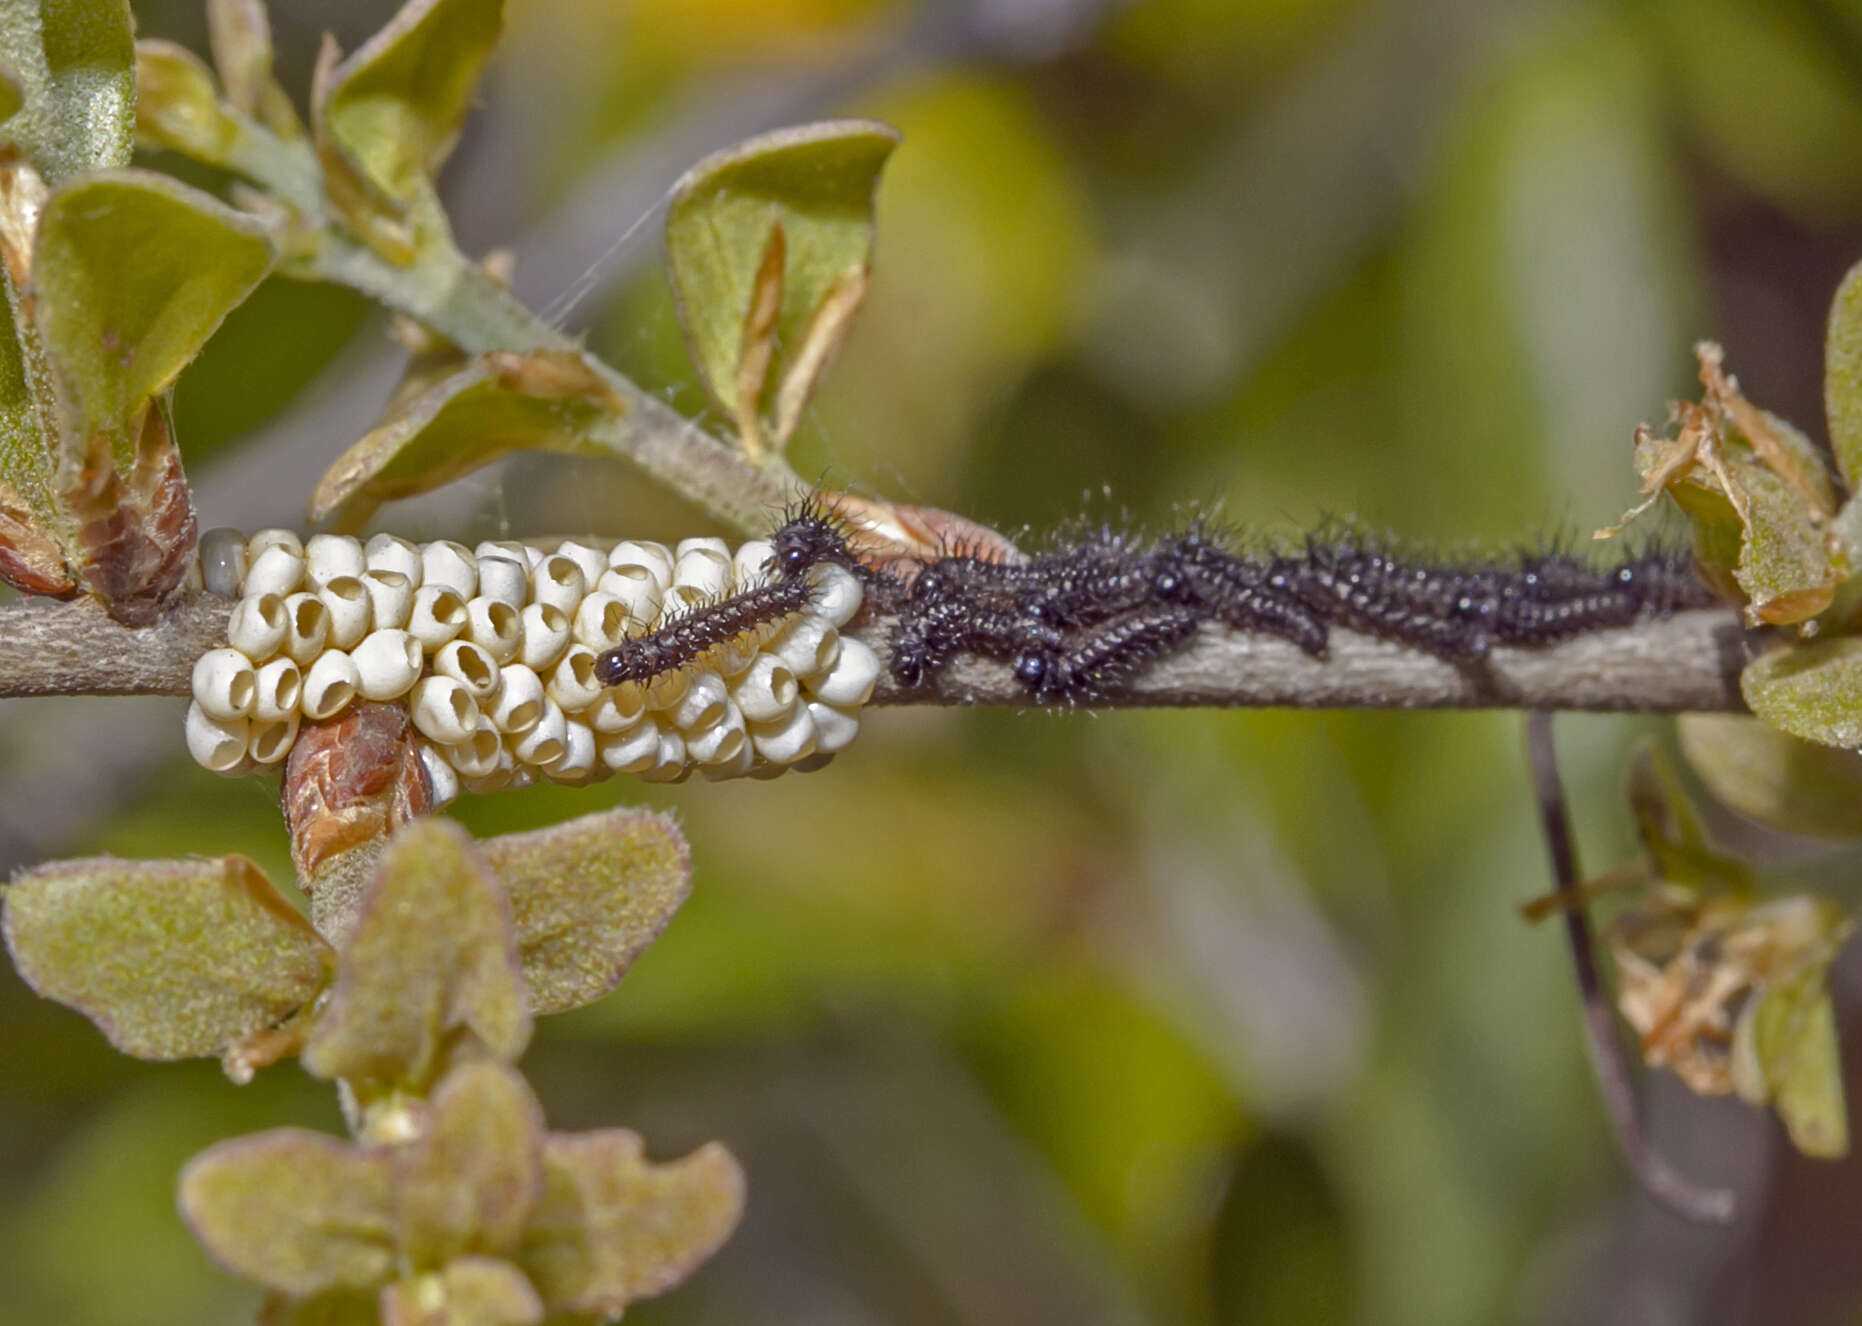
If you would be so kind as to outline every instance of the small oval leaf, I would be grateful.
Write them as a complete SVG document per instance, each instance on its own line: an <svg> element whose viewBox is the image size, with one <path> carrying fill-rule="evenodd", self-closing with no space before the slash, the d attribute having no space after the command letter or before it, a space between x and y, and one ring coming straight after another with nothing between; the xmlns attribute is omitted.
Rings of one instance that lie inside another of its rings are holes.
<svg viewBox="0 0 1862 1326"><path fill-rule="evenodd" d="M365 1096L399 1085L420 1093L440 1075L462 1032L469 1033L483 1051L509 1062L520 1054L530 1034L530 1020L508 903L496 877L463 828L429 818L405 826L389 841L352 933L339 954L336 982L301 1057L306 1069L321 1077L347 1079Z"/></svg>
<svg viewBox="0 0 1862 1326"><path fill-rule="evenodd" d="M1816 965L1763 991L1747 1008L1736 1026L1732 1057L1740 1096L1757 1105L1771 1101L1794 1144L1805 1155L1828 1160L1846 1155L1848 1145L1846 1106L1839 1047L1826 965Z"/></svg>
<svg viewBox="0 0 1862 1326"><path fill-rule="evenodd" d="M207 12L210 48L230 105L257 120L282 138L293 140L303 137L303 130L288 95L273 76L273 48L268 18L263 0L208 0Z"/></svg>
<svg viewBox="0 0 1862 1326"><path fill-rule="evenodd" d="M1862 753L1793 738L1756 719L1741 714L1682 714L1678 720L1678 733L1683 754L1719 800L1736 811L1762 823L1790 832L1837 839L1862 836Z"/></svg>
<svg viewBox="0 0 1862 1326"><path fill-rule="evenodd" d="M1862 638L1842 638L1779 647L1750 662L1741 674L1741 692L1752 711L1776 730L1809 741L1852 749L1862 746Z"/></svg>
<svg viewBox="0 0 1862 1326"><path fill-rule="evenodd" d="M481 1061L461 1066L444 1078L432 1097L427 1127L418 1139L396 1151L398 1234L402 1256L415 1268L432 1269L472 1250L502 1255L516 1250L527 1217L541 1192L544 1124L540 1105L520 1074L500 1063Z"/></svg>
<svg viewBox="0 0 1862 1326"><path fill-rule="evenodd" d="M175 151L210 162L223 163L240 132L239 126L225 111L211 70L194 53L170 41L148 40L137 42L137 136L143 146Z"/></svg>
<svg viewBox="0 0 1862 1326"><path fill-rule="evenodd" d="M326 982L332 959L328 947L248 859L232 855L217 861L140 862L96 857L53 863L23 873L6 892L5 941L22 976L37 992L77 1009L91 1019L118 1049L141 1058L170 1059L218 1054L229 1045L273 1025L306 1005Z"/></svg>
<svg viewBox="0 0 1862 1326"><path fill-rule="evenodd" d="M1787 482L1757 463L1741 463L1731 466L1744 485L1748 522L1736 579L1749 601L1748 615L1757 622L1781 625L1805 621L1825 609L1833 599L1838 577L1830 561L1828 545L1813 510Z"/></svg>
<svg viewBox="0 0 1862 1326"><path fill-rule="evenodd" d="M897 131L877 122L848 119L774 131L713 155L692 168L675 186L665 225L670 268L682 329L705 387L731 418L752 453L765 441L779 450L799 420L804 405L841 344L864 293L874 244L874 197L881 170L898 140ZM775 419L767 425L762 414L774 402Z"/></svg>
<svg viewBox="0 0 1862 1326"><path fill-rule="evenodd" d="M484 66L502 31L503 0L409 0L389 23L328 74L313 115L320 153L357 177L379 200L406 205L424 191L456 140Z"/></svg>
<svg viewBox="0 0 1862 1326"><path fill-rule="evenodd" d="M614 1129L575 1135L551 1135L544 1149L545 1193L532 1215L519 1262L551 1310L620 1315L630 1302L673 1289L724 1242L741 1217L744 1191L743 1173L727 1151L713 1142L676 1161L658 1166L643 1159L641 1139L629 1131Z"/></svg>
<svg viewBox="0 0 1862 1326"><path fill-rule="evenodd" d="M663 930L690 892L691 862L689 846L670 817L643 809L619 809L587 816L551 828L493 838L480 845L509 893L533 1013L562 1012L590 1002L614 988L636 958Z"/></svg>
<svg viewBox="0 0 1862 1326"><path fill-rule="evenodd" d="M423 493L514 452L537 449L568 454L607 454L596 439L602 423L618 416L623 406L615 399L565 390L555 351L529 355L493 355L477 361L423 393L344 452L323 476L312 496L307 517L314 523L334 520L347 529L361 524L380 503Z"/></svg>
<svg viewBox="0 0 1862 1326"><path fill-rule="evenodd" d="M1862 263L1850 269L1839 286L1830 308L1825 349L1825 407L1830 439L1838 467L1851 493L1862 487Z"/></svg>
<svg viewBox="0 0 1862 1326"><path fill-rule="evenodd" d="M206 194L151 171L121 170L88 175L52 193L40 222L32 276L38 322L75 412L78 438L127 435L152 397L168 388L233 308L242 302L271 268L275 255L262 225Z"/></svg>
<svg viewBox="0 0 1862 1326"><path fill-rule="evenodd" d="M382 1283L394 1270L392 1159L385 1149L367 1149L302 1129L280 1129L218 1144L192 1159L181 1173L179 1209L196 1238L217 1263L234 1274L281 1293L301 1298L328 1290L368 1288Z"/></svg>

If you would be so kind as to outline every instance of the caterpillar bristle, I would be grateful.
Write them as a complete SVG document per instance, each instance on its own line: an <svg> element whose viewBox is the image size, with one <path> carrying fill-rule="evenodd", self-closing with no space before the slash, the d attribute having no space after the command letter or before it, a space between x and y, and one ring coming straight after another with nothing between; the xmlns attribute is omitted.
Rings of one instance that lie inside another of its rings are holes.
<svg viewBox="0 0 1862 1326"><path fill-rule="evenodd" d="M1349 629L1464 665L1478 665L1495 646L1536 647L1714 601L1686 555L1654 547L1607 565L1572 551L1570 540L1551 540L1530 551L1485 558L1472 551L1430 558L1398 539L1343 521L1329 521L1296 548L1274 548L1200 512L1173 533L1150 536L1104 522L1076 521L1048 539L1037 556L1009 565L959 552L927 563L889 601L901 620L894 644L893 675L903 685L917 685L960 652L1009 662L1036 703L1072 705L1094 700L1188 638L1204 622L1286 639L1315 657L1325 653L1332 628Z"/></svg>

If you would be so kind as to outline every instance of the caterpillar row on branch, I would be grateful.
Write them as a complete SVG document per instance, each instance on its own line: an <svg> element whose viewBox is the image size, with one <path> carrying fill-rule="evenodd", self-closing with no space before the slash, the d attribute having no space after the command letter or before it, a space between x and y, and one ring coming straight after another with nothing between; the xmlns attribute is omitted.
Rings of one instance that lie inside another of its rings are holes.
<svg viewBox="0 0 1862 1326"><path fill-rule="evenodd" d="M1653 550L1604 567L1561 553L1539 552L1486 562L1440 562L1411 557L1352 530L1312 536L1300 552L1243 552L1203 523L1150 540L1103 526L1055 542L1050 552L1029 559L952 548L906 577L869 573L869 595L898 618L888 666L898 685L914 688L941 671L954 655L971 654L1009 664L1033 704L1073 706L1104 701L1208 626L1288 641L1310 657L1325 658L1336 628L1391 642L1461 667L1479 668L1495 647L1536 648L1718 602L1684 554ZM832 511L805 511L789 526L832 523Z"/></svg>

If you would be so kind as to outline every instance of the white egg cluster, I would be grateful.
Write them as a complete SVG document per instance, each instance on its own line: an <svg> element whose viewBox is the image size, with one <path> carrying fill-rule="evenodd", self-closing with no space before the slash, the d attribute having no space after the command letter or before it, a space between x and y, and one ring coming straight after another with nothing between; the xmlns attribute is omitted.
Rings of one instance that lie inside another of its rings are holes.
<svg viewBox="0 0 1862 1326"><path fill-rule="evenodd" d="M186 730L189 753L209 770L236 775L279 763L288 755L302 721L330 719L357 698L407 705L437 804L459 793L526 785L538 775L576 785L626 771L654 781L679 781L695 769L712 779L816 769L857 735L859 710L872 694L880 663L871 648L838 632L861 606L860 582L842 567L825 563L810 569L808 609L746 634L646 683L605 686L595 676L600 653L695 608L764 582L773 549L752 540L733 551L720 539L690 538L675 547L627 540L607 550L566 541L549 553L517 542L414 544L384 533L367 540L266 529L251 536L213 529L200 542L204 588L236 599L224 646L205 653L194 667Z"/></svg>

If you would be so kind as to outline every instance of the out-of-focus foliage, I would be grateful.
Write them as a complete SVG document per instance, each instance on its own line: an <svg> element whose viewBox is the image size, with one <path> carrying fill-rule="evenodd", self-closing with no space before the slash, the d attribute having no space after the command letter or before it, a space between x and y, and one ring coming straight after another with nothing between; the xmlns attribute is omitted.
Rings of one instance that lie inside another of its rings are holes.
<svg viewBox="0 0 1862 1326"><path fill-rule="evenodd" d="M1734 1091L1753 1104L1774 1103L1797 1146L1808 1155L1837 1158L1846 1152L1848 1132L1828 977L1829 964L1854 927L1844 908L1832 899L1801 895L1764 899L1756 894L1752 869L1710 844L1667 759L1644 747L1631 766L1629 794L1643 842L1644 860L1609 877L1611 887L1631 886L1630 898L1612 915L1603 933L1616 969L1618 1006L1637 1034L1647 1063L1671 1070L1698 1093L1715 1096Z"/></svg>
<svg viewBox="0 0 1862 1326"><path fill-rule="evenodd" d="M1089 718L889 711L828 771L771 785L535 791L465 803L457 814L481 834L532 829L623 800L676 809L694 846L695 896L610 999L541 1027L527 1062L553 1121L585 1127L622 1115L672 1152L721 1136L751 1171L752 1211L704 1275L628 1320L1016 1320L1219 1322L1598 1320L1653 1301L1678 1318L1791 1320L1853 1308L1846 1220L1823 1216L1792 1245L1751 1251L1749 1311L1727 1294L1722 1255L1651 1217L1607 1222L1620 1183L1584 1062L1563 953L1508 906L1544 884L1509 715L1118 714ZM601 180L610 149L662 179L764 120L705 137L685 116L752 104L759 88L814 89L821 68L864 70L804 113L875 115L904 133L881 196L874 283L857 331L789 449L800 472L1017 526L1094 510L1162 524L1186 500L1271 532L1341 511L1418 538L1511 540L1525 530L1585 532L1617 516L1632 488L1629 429L1692 391L1691 343L1719 339L1745 395L1814 434L1828 297L1862 245L1862 158L1850 150L1857 30L1834 5L1603 3L1549 14L1542 6L1149 0L1073 51L1046 60L857 62L916 6L527 0L444 183L454 224L482 244L513 242L550 206ZM212 1075L110 1061L87 1024L9 987L0 1127L0 1321L83 1325L234 1319L242 1309L150 1193L210 1139L275 1121ZM384 510L399 532L692 534L691 518L634 478L548 458L465 483L440 507ZM178 766L81 848L153 857L241 851L288 878L271 799ZM246 422L283 403L353 311L318 314L266 287L200 361L201 389ZM641 276L602 305L590 342L700 417L710 410L684 356L650 221L608 260ZM1617 780L1633 722L1591 718L1560 729L1588 858L1601 865L1632 849ZM1709 1180L1766 1151L1764 1117L1656 1097L1653 1145ZM278 7L274 43L284 85L303 87L322 25L354 49L385 6ZM138 5L139 32L202 48L195 3ZM306 1123L335 1126L318 1096L290 1096L288 1067L258 1079ZM658 188L608 215L570 275L636 222ZM1769 1209L1803 1212L1809 1179L1781 1162ZM1816 1045L1816 1017L1784 1019L1756 1040ZM1847 1168L1816 1177L1825 1203L1858 1188ZM1856 1043L1839 958L1834 1018ZM7 769L23 797L38 767L22 753ZM354 436L298 437L333 458ZM99 1237L127 1264L95 1265Z"/></svg>

